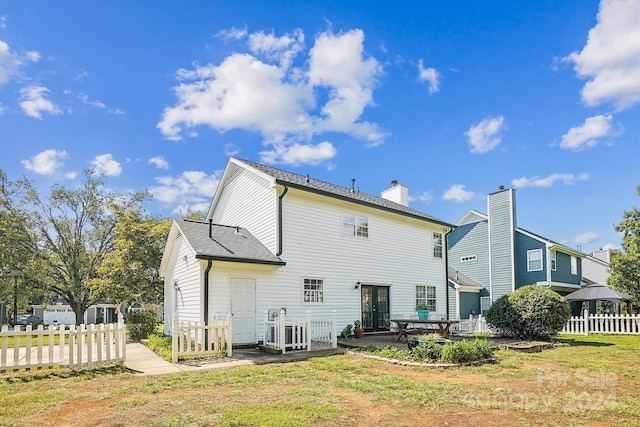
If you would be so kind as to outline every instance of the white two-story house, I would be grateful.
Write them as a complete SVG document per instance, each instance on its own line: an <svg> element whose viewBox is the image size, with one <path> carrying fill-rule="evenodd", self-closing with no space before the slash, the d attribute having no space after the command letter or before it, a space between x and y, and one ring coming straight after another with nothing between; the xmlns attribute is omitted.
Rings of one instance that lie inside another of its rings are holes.
<svg viewBox="0 0 640 427"><path fill-rule="evenodd" d="M427 304L435 317L447 316L447 276L445 236L454 226L408 206L408 188L395 182L378 197L362 193L353 188L342 187L245 160L230 158L204 222L177 220L173 222L161 266L161 273L165 280L165 318L170 319L177 311L180 319L209 323L215 315L233 314L233 344L250 344L260 341L265 311L284 308L288 316L303 316L309 310L315 315L327 316L336 310L339 329L360 319L366 331L389 331L392 315L414 315L417 304Z"/></svg>

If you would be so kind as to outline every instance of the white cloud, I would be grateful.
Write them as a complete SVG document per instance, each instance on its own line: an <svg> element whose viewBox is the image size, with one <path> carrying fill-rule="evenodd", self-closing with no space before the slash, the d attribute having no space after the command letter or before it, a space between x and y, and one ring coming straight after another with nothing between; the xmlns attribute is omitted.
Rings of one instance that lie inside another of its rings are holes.
<svg viewBox="0 0 640 427"><path fill-rule="evenodd" d="M156 166L157 168L162 169L166 169L170 168L168 163L163 156L156 156L149 159L148 164L152 164Z"/></svg>
<svg viewBox="0 0 640 427"><path fill-rule="evenodd" d="M602 248L602 250L606 250L617 249L620 247L616 244L612 243L606 243Z"/></svg>
<svg viewBox="0 0 640 427"><path fill-rule="evenodd" d="M39 61L41 58L40 54L36 51L30 51L26 53L26 55L27 59L35 63L39 62Z"/></svg>
<svg viewBox="0 0 640 427"><path fill-rule="evenodd" d="M640 0L602 0L597 18L597 24L589 31L587 43L580 52L574 52L563 59L574 64L574 69L579 76L589 79L581 91L582 100L586 105L593 106L606 102L611 102L620 110L626 109L640 102L640 35L639 26Z"/></svg>
<svg viewBox="0 0 640 427"><path fill-rule="evenodd" d="M20 89L20 98L22 101L18 104L28 116L39 119L43 119L41 113L45 112L53 115L62 114L62 111L50 101L45 98L45 95L50 91L46 88L41 86L31 86Z"/></svg>
<svg viewBox="0 0 640 427"><path fill-rule="evenodd" d="M452 200L457 202L461 202L466 201L471 199L475 196L474 192L464 190L466 185L456 184L451 186L448 190L445 191L442 197L445 200Z"/></svg>
<svg viewBox="0 0 640 427"><path fill-rule="evenodd" d="M91 164L95 170L95 173L99 175L110 176L118 176L122 173L122 168L119 162L112 159L112 154L107 153L95 157Z"/></svg>
<svg viewBox="0 0 640 427"><path fill-rule="evenodd" d="M21 62L17 54L12 52L8 44L0 39L0 85L8 83L12 79L17 76Z"/></svg>
<svg viewBox="0 0 640 427"><path fill-rule="evenodd" d="M468 137L468 142L471 147L471 153L481 154L494 150L501 142L503 137L499 134L504 130L504 116L499 116L497 117L484 119L479 124L470 127L470 129L464 134Z"/></svg>
<svg viewBox="0 0 640 427"><path fill-rule="evenodd" d="M563 136L560 145L561 148L577 151L587 148L590 148L598 144L598 139L613 135L611 123L612 119L611 115L600 115L588 118L581 126L573 127Z"/></svg>
<svg viewBox="0 0 640 427"><path fill-rule="evenodd" d="M65 178L71 180L75 179L77 175L77 172L72 171L65 173Z"/></svg>
<svg viewBox="0 0 640 427"><path fill-rule="evenodd" d="M168 176L154 178L161 185L148 189L154 198L164 203L171 204L178 203L179 205L173 213L193 211L200 211L206 209L209 201L214 195L219 183L219 173L215 173L210 175L200 171L186 171L176 178Z"/></svg>
<svg viewBox="0 0 640 427"><path fill-rule="evenodd" d="M83 92L81 92L78 96L79 99L85 104L97 107L97 108L104 109L106 108L106 106L103 102L96 100L90 100L88 95Z"/></svg>
<svg viewBox="0 0 640 427"><path fill-rule="evenodd" d="M383 69L373 57L366 57L363 51L364 33L360 30L353 30L343 34L336 35L328 31L317 36L310 51L306 69L292 68L292 61L303 47L304 35L300 29L292 33L279 37L258 32L249 36L250 47L255 55L235 53L227 57L218 65L195 66L193 70L179 69L175 76L183 83L173 88L177 101L175 106L166 108L157 126L167 139L180 140L194 127L205 125L222 132L232 129L243 129L261 134L265 145L273 146L272 153L289 155L289 159L297 160L302 147L317 147L327 156L327 144L311 144L312 138L325 132L341 132L365 141L369 146L382 143L385 136L376 124L360 120L365 107L373 104L372 92ZM274 161L285 162L284 158L277 157Z"/></svg>
<svg viewBox="0 0 640 427"><path fill-rule="evenodd" d="M325 141L317 145L295 143L290 145L279 146L270 151L265 151L260 153L262 157L261 161L268 163L282 163L295 166L302 164L318 165L334 157L338 152L330 142Z"/></svg>
<svg viewBox="0 0 640 427"><path fill-rule="evenodd" d="M234 27L218 31L214 36L222 39L226 41L231 40L238 40L243 38L247 36L247 28L238 29Z"/></svg>
<svg viewBox="0 0 640 427"><path fill-rule="evenodd" d="M418 60L419 78L421 82L429 81L429 93L432 94L439 91L439 85L440 73L434 68L424 68L422 59Z"/></svg>
<svg viewBox="0 0 640 427"><path fill-rule="evenodd" d="M233 143L228 143L224 145L224 154L229 157L236 156L240 151L237 146Z"/></svg>
<svg viewBox="0 0 640 427"><path fill-rule="evenodd" d="M249 36L249 46L253 53L265 55L267 59L278 62L281 68L288 69L290 66L294 57L304 48L304 35L301 29L295 29L292 35L287 34L281 37L277 37L272 34L265 34L261 32L254 33Z"/></svg>
<svg viewBox="0 0 640 427"><path fill-rule="evenodd" d="M572 242L576 243L577 244L588 244L596 241L600 238L599 237L598 233L594 231L587 231L589 232L582 233L577 235L572 238Z"/></svg>
<svg viewBox="0 0 640 427"><path fill-rule="evenodd" d="M569 173L554 173L546 177L541 177L537 176L529 178L525 177L520 177L522 178L512 180L512 185L517 188L534 187L552 187L556 181L561 181L566 185L572 185L580 181L585 181L589 179L589 175L587 173L583 173L576 175Z"/></svg>
<svg viewBox="0 0 640 427"><path fill-rule="evenodd" d="M6 16L0 16L0 28L6 28L6 24L7 18Z"/></svg>
<svg viewBox="0 0 640 427"><path fill-rule="evenodd" d="M420 194L413 196L409 195L409 201L411 202L420 201L427 204L431 204L432 203L434 199L433 192L431 191L427 191Z"/></svg>
<svg viewBox="0 0 640 427"><path fill-rule="evenodd" d="M22 160L21 162L27 170L30 170L42 175L50 175L56 172L63 164L62 160L66 159L68 156L65 150L61 151L50 149L39 153L31 158L30 160Z"/></svg>

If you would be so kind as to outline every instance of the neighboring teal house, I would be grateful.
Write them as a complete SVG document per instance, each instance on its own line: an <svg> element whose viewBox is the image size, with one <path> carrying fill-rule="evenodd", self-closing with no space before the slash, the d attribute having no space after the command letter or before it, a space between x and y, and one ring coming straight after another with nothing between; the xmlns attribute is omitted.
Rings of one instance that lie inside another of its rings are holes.
<svg viewBox="0 0 640 427"><path fill-rule="evenodd" d="M518 227L516 217L516 199L515 190L500 187L499 191L488 195L488 215L471 210L456 224L456 228L448 235L449 295L449 318L465 319L472 314L484 314L496 299L523 286L531 285L544 286L564 295L581 288L582 260L586 255L580 252Z"/></svg>

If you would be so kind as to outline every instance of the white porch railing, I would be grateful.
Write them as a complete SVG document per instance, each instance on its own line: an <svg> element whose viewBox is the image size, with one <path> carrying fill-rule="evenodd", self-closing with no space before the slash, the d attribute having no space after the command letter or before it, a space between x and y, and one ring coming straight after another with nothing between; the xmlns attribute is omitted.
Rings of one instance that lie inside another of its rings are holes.
<svg viewBox="0 0 640 427"><path fill-rule="evenodd" d="M58 326L50 325L46 329L41 325L34 331L31 325L27 325L25 330L9 330L7 325L3 325L0 334L0 371L60 366L78 369L87 368L100 368L109 364L123 364L126 359L126 331L122 315L120 313L117 324L69 325L67 330L63 325ZM20 346L22 336L24 345ZM14 341L9 345L10 337Z"/></svg>
<svg viewBox="0 0 640 427"><path fill-rule="evenodd" d="M588 310L585 309L582 316L571 316L561 333L563 334L584 335L591 333L617 334L640 335L640 315L596 314L589 314Z"/></svg>
<svg viewBox="0 0 640 427"><path fill-rule="evenodd" d="M311 311L307 311L306 316L302 318L287 318L283 309L272 319L269 318L269 313L265 310L264 317L264 336L263 341L264 345L275 348L284 354L289 350L304 350L308 351L317 350L324 348L337 348L336 312L334 309L330 317L320 318L313 319Z"/></svg>
<svg viewBox="0 0 640 427"><path fill-rule="evenodd" d="M172 344L172 359L173 363L177 363L180 358L204 355L214 355L225 354L230 357L232 356L232 318L231 313L227 315L225 320L220 320L215 316L212 323L208 325L204 325L198 322L180 322L177 313L173 315Z"/></svg>
<svg viewBox="0 0 640 427"><path fill-rule="evenodd" d="M470 315L468 319L460 321L456 326L457 332L464 334L471 334L469 335L484 333L492 333L491 329L487 323L486 318L481 315Z"/></svg>

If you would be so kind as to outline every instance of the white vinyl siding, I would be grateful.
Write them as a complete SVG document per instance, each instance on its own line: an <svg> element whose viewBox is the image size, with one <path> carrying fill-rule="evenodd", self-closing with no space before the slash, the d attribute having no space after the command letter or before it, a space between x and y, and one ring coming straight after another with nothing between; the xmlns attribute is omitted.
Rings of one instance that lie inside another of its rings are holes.
<svg viewBox="0 0 640 427"><path fill-rule="evenodd" d="M539 271L543 269L542 262L542 249L535 249L527 251L527 271Z"/></svg>
<svg viewBox="0 0 640 427"><path fill-rule="evenodd" d="M303 281L303 303L322 303L324 300L324 283L322 279L305 278Z"/></svg>
<svg viewBox="0 0 640 427"><path fill-rule="evenodd" d="M442 233L433 232L433 254L434 258L442 258L443 254L443 240Z"/></svg>
<svg viewBox="0 0 640 427"><path fill-rule="evenodd" d="M429 311L435 312L437 307L436 300L436 287L434 286L416 285L416 307L423 305L427 306Z"/></svg>
<svg viewBox="0 0 640 427"><path fill-rule="evenodd" d="M571 274L576 275L577 275L577 259L575 256L571 256L571 267L570 265L571 270Z"/></svg>

